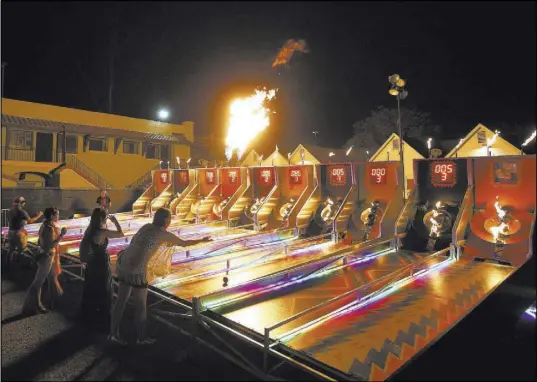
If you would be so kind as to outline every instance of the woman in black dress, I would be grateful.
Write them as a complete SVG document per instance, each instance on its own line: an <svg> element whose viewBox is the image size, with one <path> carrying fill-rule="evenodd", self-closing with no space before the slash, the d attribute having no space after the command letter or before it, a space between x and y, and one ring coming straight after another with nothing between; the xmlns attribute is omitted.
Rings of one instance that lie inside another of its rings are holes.
<svg viewBox="0 0 537 382"><path fill-rule="evenodd" d="M92 213L89 226L86 230L80 246L80 255L81 259L86 265L85 278L81 310L82 318L97 328L106 329L109 325L111 305L111 278L110 258L107 248L109 238L116 238L125 236L115 216L107 215L106 210L102 208L96 208ZM115 226L117 230L107 230L106 225L107 216Z"/></svg>

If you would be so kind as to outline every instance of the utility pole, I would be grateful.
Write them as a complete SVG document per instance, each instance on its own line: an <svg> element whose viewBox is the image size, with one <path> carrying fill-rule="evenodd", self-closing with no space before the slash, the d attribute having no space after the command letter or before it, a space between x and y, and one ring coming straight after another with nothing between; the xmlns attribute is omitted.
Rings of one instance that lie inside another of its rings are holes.
<svg viewBox="0 0 537 382"><path fill-rule="evenodd" d="M3 99L4 85L4 76L5 68L7 65L7 63L6 62L2 62L1 65L2 70L1 75L2 86L1 89L1 96Z"/></svg>
<svg viewBox="0 0 537 382"><path fill-rule="evenodd" d="M317 146L318 142L318 139L319 131L314 131L312 132L314 136L314 141Z"/></svg>
<svg viewBox="0 0 537 382"><path fill-rule="evenodd" d="M4 160L8 160L9 140L9 128L7 123L6 125L6 138L4 144ZM1 66L1 71L2 69L1 76L1 83L2 81L1 88L1 98L3 98L4 86L4 76L5 68L7 65L7 63L2 61Z"/></svg>
<svg viewBox="0 0 537 382"><path fill-rule="evenodd" d="M399 138L399 147L400 161L402 169L403 201L404 203L406 199L406 192L407 188L405 172L404 159L404 141L402 129L401 124L401 119L400 100L404 100L408 95L408 91L405 89L406 81L401 78L398 74L394 74L389 77L389 81L392 85L389 91L389 94L397 98L397 120L396 127L398 132Z"/></svg>
<svg viewBox="0 0 537 382"><path fill-rule="evenodd" d="M113 29L112 32L110 40L109 66L109 89L108 93L109 103L108 111L111 115L112 114L113 108L113 92L114 70L114 55L115 29Z"/></svg>

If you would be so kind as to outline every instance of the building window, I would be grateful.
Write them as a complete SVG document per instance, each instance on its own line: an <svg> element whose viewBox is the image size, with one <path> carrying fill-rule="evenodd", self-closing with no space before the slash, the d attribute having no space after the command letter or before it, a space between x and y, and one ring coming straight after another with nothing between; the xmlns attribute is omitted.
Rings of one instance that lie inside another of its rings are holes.
<svg viewBox="0 0 537 382"><path fill-rule="evenodd" d="M161 154L160 158L163 160L169 160L170 158L170 146L166 144L162 144L164 145L160 145L161 149Z"/></svg>
<svg viewBox="0 0 537 382"><path fill-rule="evenodd" d="M130 154L139 154L139 142L133 141L124 140L123 143L123 153Z"/></svg>
<svg viewBox="0 0 537 382"><path fill-rule="evenodd" d="M78 151L78 136L74 135L67 135L65 144L66 148L66 153L71 153L76 154ZM63 143L64 142L60 143L62 148L63 150Z"/></svg>
<svg viewBox="0 0 537 382"><path fill-rule="evenodd" d="M10 130L10 141L9 143L10 147L19 149L28 150L33 150L33 132L31 131L14 130Z"/></svg>
<svg viewBox="0 0 537 382"><path fill-rule="evenodd" d="M160 145L156 144L149 144L147 145L146 158L151 159L160 159L161 157L161 149Z"/></svg>
<svg viewBox="0 0 537 382"><path fill-rule="evenodd" d="M92 151L98 151L107 152L108 150L108 140L105 138L91 138L89 142L89 150Z"/></svg>

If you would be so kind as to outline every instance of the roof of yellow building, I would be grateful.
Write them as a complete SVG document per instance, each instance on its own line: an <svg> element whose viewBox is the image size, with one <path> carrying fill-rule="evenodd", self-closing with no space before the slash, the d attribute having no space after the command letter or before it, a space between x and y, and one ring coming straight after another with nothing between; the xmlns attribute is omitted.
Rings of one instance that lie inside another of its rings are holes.
<svg viewBox="0 0 537 382"><path fill-rule="evenodd" d="M494 132L481 123L478 123L463 139L460 145L456 145L445 157L452 157L454 154L468 143L472 137L482 130L488 131L490 134L494 134ZM506 145L515 152L521 150L515 146L506 139L501 136L501 134L495 139L505 142Z"/></svg>
<svg viewBox="0 0 537 382"><path fill-rule="evenodd" d="M404 144L409 146L413 149L420 155L423 157L429 156L427 154L427 148L420 140L409 138L408 137L404 139ZM387 145L394 139L399 137L397 134L393 133L390 136L376 152L371 156L370 161L374 161L377 156L386 149ZM405 152L405 150L402 151Z"/></svg>
<svg viewBox="0 0 537 382"><path fill-rule="evenodd" d="M191 143L181 134L168 135L111 128L102 127L98 126L84 125L32 118L20 117L2 114L2 124L24 128L41 128L50 131L63 132L77 134L88 134L94 136L112 136L116 137L119 135L123 138L143 139L147 140L172 142L186 144Z"/></svg>

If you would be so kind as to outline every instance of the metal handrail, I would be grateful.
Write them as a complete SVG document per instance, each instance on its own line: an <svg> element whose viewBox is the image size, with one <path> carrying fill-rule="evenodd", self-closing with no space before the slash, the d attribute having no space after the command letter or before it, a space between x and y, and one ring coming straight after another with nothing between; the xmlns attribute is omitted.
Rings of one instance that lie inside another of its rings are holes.
<svg viewBox="0 0 537 382"><path fill-rule="evenodd" d="M268 193L263 202L259 207L257 211L254 216L254 218L255 226L259 226L258 217L259 212L263 209L264 205L272 198L272 196L280 186L278 178L277 171L275 171L275 177L276 183L269 193Z"/></svg>
<svg viewBox="0 0 537 382"><path fill-rule="evenodd" d="M243 180L243 173L244 172L240 171L241 184L233 194L230 198L228 202L223 208L221 213L221 217L224 217L226 212L229 219L229 212L234 206L244 195L250 187L250 182L247 170L246 175Z"/></svg>
<svg viewBox="0 0 537 382"><path fill-rule="evenodd" d="M245 249L249 250L256 249L256 248L266 246L271 248L267 248L267 251L273 247L278 247L274 248L275 252L271 252L269 255L273 254L280 251L284 250L284 251L292 245L320 239L329 235L325 234L324 235L320 235L313 238L309 238L301 240L296 241L291 244L287 244L284 242L261 243L253 244ZM226 270L231 270L231 263L233 259L233 263L234 262L248 256L250 256L253 254L241 254L243 255L235 256L231 259L222 259L216 260L211 263L202 265L198 267L190 268L195 269L226 262ZM249 239L251 237L247 237L238 241L240 241ZM238 242L235 242L230 245L237 244ZM264 255L260 258L266 257L268 255ZM290 238L289 240L293 240L296 238ZM217 249L220 250L227 247Z"/></svg>
<svg viewBox="0 0 537 382"><path fill-rule="evenodd" d="M452 246L446 248L428 256L417 263L410 264L377 280L353 289L343 294L338 296L300 312L265 329L268 333L288 323L304 316L312 312L355 293L372 287L388 280L394 280L375 293L380 293L392 286L396 282L402 280L396 280L398 276L410 272L410 277L413 277L413 270L418 266L449 251ZM302 327L293 329L279 336L280 339L288 336ZM359 301L360 301L370 296L369 294L361 299L358 297Z"/></svg>
<svg viewBox="0 0 537 382"><path fill-rule="evenodd" d="M535 212L534 210L532 222L530 230L529 243L529 249L526 260L529 260L533 255L533 238L535 230L535 226L537 214L536 210Z"/></svg>
<svg viewBox="0 0 537 382"><path fill-rule="evenodd" d="M416 188L413 188L410 194L396 220L395 229L395 236L396 238L399 234L398 230L399 224L399 223L408 209L410 204L415 202L414 201L414 196Z"/></svg>
<svg viewBox="0 0 537 382"><path fill-rule="evenodd" d="M310 183L308 183L308 184L301 193L292 207L287 217L287 220L289 220L291 216L297 207L299 203L299 202L303 200L304 196L308 190ZM314 193L318 186L314 185L313 189L310 194L310 198L313 193ZM304 206L309 198L302 204L301 210L303 206ZM298 218L298 214L302 211L298 211L297 216Z"/></svg>
<svg viewBox="0 0 537 382"><path fill-rule="evenodd" d="M286 269L279 271L267 276L263 276L257 280L261 280L267 277L273 277L277 275L285 274L291 270L296 270L310 265L317 262L321 262L333 258L335 259L332 263L348 256L352 256L351 253L355 253L360 244L354 246L341 249L334 252L322 258L314 259L298 265L290 269ZM255 293L262 293L266 292L276 287L283 287L282 283L277 285L270 285L262 288ZM368 248L382 245L390 242L392 240L386 240L360 248L359 250L364 250ZM200 299L216 295L223 291L219 291L200 296ZM250 282L245 280L245 282L235 285L234 288L240 288ZM298 279L303 281L314 276L310 274ZM330 233L318 236L317 239L324 236L330 236ZM355 262L346 264L349 266L353 265ZM291 246L295 244L294 243L289 245ZM226 303L235 301L232 300Z"/></svg>
<svg viewBox="0 0 537 382"><path fill-rule="evenodd" d="M459 212L453 225L452 232L452 243L458 247L459 238L458 237L459 226L461 223L462 218L468 207L468 205L473 195L473 190L474 186L469 186L466 192L460 207Z"/></svg>
<svg viewBox="0 0 537 382"><path fill-rule="evenodd" d="M88 166L73 154L67 154L66 157L66 164L81 175L89 180L93 183L98 186L102 189L109 189L113 187L112 183L111 183L105 179L95 171Z"/></svg>
<svg viewBox="0 0 537 382"><path fill-rule="evenodd" d="M1 209L1 227L8 227L9 225L9 209Z"/></svg>
<svg viewBox="0 0 537 382"><path fill-rule="evenodd" d="M261 235L266 235L275 232L274 231L270 232L265 232L257 234L251 235L245 233L245 235L237 238L232 238L225 240L221 240L217 243L222 244L228 242L227 245L211 251L205 253L204 256L209 254L223 249L229 246L231 246L245 240L251 239ZM200 248L199 246L197 247L195 246L187 250L179 251L179 253L184 252L186 253L187 257L190 250L195 250ZM242 226L238 227L231 228L222 231L225 232L240 229L246 226ZM246 225L251 226L252 224ZM204 245L207 243L203 244Z"/></svg>
<svg viewBox="0 0 537 382"><path fill-rule="evenodd" d="M332 222L332 228L334 232L337 232L337 221L345 206L351 193L355 190L356 185L352 185L342 202L338 210L337 210Z"/></svg>

